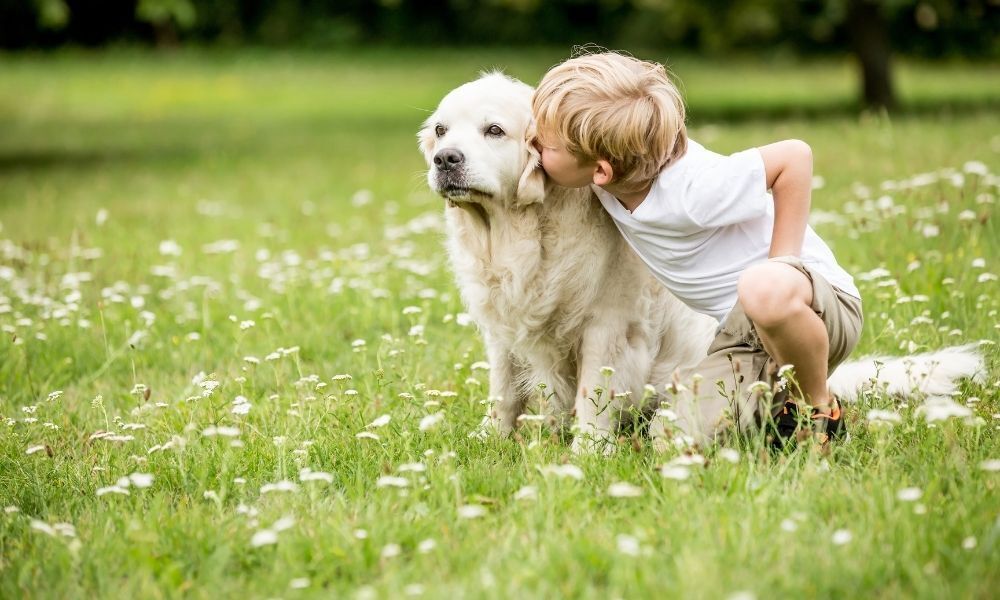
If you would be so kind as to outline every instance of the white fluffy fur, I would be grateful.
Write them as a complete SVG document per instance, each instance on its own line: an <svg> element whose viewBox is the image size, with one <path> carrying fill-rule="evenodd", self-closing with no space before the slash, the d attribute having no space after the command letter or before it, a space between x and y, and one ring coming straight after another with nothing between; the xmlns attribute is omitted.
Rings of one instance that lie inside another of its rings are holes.
<svg viewBox="0 0 1000 600"><path fill-rule="evenodd" d="M714 320L689 310L656 281L624 241L589 190L545 186L536 151L530 145L530 87L498 74L490 74L448 93L418 136L430 167L428 184L447 198L448 255L465 305L483 333L491 369L489 394L493 403L486 422L505 434L513 430L527 403L547 397L541 410L562 423L575 413L579 441L611 435L617 416L632 405L640 409L646 383L663 384L678 366L689 364L704 354L715 326ZM459 149L466 158L460 169L440 170L433 156L447 149ZM503 140L483 133L493 123L506 131ZM615 369L607 380L600 370L605 366ZM440 138L435 131L439 124L447 130ZM607 387L598 400L597 388ZM621 394L609 405L608 396Z"/></svg>
<svg viewBox="0 0 1000 600"><path fill-rule="evenodd" d="M984 360L974 343L906 357L865 357L840 365L828 380L831 391L839 397L849 401L854 399L860 391L876 387L884 387L887 394L899 396L949 397L958 391L957 381L962 378L982 378L985 374Z"/></svg>
<svg viewBox="0 0 1000 600"><path fill-rule="evenodd" d="M629 247L588 189L565 189L546 183L531 143L530 87L500 74L487 74L448 93L417 135L429 166L428 185L447 199L448 254L464 303L483 334L491 368L489 393L492 405L483 424L505 434L512 431L529 402L545 399L536 409L563 424L574 414L578 433L573 445L611 435L618 417L631 406L644 411L652 407L641 405L647 383L661 390L676 368L691 366L703 357L716 329L715 320L689 310L657 282ZM982 371L982 358L971 345L905 358L864 358L841 365L829 380L833 393L850 400L877 376L891 394L947 396L956 390L956 380ZM434 160L444 150L459 150L465 158L454 168L441 170ZM504 130L501 136L486 133L492 124ZM713 437L714 432L688 432L698 437ZM605 366L615 369L608 379L600 371ZM597 388L608 387L598 399Z"/></svg>

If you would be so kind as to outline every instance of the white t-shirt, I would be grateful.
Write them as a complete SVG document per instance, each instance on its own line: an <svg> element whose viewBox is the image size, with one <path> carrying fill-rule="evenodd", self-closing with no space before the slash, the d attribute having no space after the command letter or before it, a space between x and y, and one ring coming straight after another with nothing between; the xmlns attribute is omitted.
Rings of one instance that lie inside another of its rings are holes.
<svg viewBox="0 0 1000 600"><path fill-rule="evenodd" d="M611 194L596 185L593 189L627 241L662 283L676 296L693 309L722 321L737 301L737 283L740 275L748 266L768 260L774 217L773 201L767 189L764 162L758 149L754 148L725 156L710 151L690 139L686 154L659 174L646 198L631 213ZM838 265L830 249L811 227L807 226L800 259L812 270L846 293L861 298L851 276Z"/></svg>

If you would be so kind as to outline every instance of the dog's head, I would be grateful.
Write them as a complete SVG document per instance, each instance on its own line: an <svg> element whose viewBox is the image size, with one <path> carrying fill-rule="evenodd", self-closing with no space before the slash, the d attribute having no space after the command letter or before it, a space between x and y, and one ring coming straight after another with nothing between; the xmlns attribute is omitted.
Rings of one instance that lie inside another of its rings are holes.
<svg viewBox="0 0 1000 600"><path fill-rule="evenodd" d="M450 92L426 121L418 134L419 144L429 167L428 182L431 188L451 202L495 202L504 205L525 205L540 202L544 199L544 175L539 163L539 155L531 143L534 134L530 105L532 90L528 85L499 73L489 73Z"/></svg>

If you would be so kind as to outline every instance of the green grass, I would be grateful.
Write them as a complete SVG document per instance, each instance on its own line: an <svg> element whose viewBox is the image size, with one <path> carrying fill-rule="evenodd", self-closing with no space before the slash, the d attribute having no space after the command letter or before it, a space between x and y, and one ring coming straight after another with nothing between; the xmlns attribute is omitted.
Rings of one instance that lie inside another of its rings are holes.
<svg viewBox="0 0 1000 600"><path fill-rule="evenodd" d="M546 433L526 431L521 440L468 439L484 408L486 372L472 367L485 356L476 332L453 319L462 309L442 256L441 201L426 190L414 132L444 92L493 65L533 83L562 52L365 51L352 54L190 53L167 55L120 53L0 56L0 417L0 506L20 509L0 514L0 597L396 597L421 590L427 597L726 597L741 590L765 597L990 597L1000 584L1000 476L979 466L1000 456L997 350L984 345L990 367L983 385L967 384L960 402L968 402L979 422L927 423L916 407L874 394L849 409L852 439L828 458L804 450L776 458L747 443L735 465L706 450L709 463L683 482L662 478L656 468L666 461L640 440L610 458L577 457ZM901 65L900 93L919 112L892 118L851 115L853 76L846 63L793 64L717 63L681 57L671 64L688 92L693 137L722 153L791 136L809 141L825 184L814 192L815 209L839 220L816 225L847 269L858 275L883 266L891 275L859 283L866 300L866 331L857 353L900 353L997 338L1000 241L996 211L1000 140L995 66ZM153 474L152 486L127 495L95 493L134 472ZM274 545L251 546L255 534L288 515L295 520ZM889 429L869 429L865 416L871 407L898 411L903 423ZM568 461L581 467L584 479L559 479L539 468ZM31 520L73 524L76 537L51 536L31 526ZM909 190L880 189L923 172L936 174L935 182ZM607 486L622 480L643 488L639 498L610 498ZM392 417L374 440L355 436L384 413ZM220 239L239 242L232 253L207 254L203 247ZM298 491L261 493L261 486L283 480L299 483ZM408 488L376 487L380 475L409 479ZM239 438L202 435L212 426L236 426ZM463 504L484 505L486 514L470 520L458 515ZM329 474L332 481L299 482L305 467ZM436 427L421 432L420 419L439 410L445 417ZM896 492L912 486L923 492L916 502L900 501ZM90 438L99 430L135 438L119 442ZM220 385L210 393L192 381L203 373ZM249 415L231 413L239 394L251 402ZM536 501L514 500L523 485L537 488ZM181 255L160 254L163 240L175 240ZM830 542L838 528L853 534L845 546ZM399 473L399 465L417 462L427 471ZM310 579L303 590L288 587L297 577Z"/></svg>

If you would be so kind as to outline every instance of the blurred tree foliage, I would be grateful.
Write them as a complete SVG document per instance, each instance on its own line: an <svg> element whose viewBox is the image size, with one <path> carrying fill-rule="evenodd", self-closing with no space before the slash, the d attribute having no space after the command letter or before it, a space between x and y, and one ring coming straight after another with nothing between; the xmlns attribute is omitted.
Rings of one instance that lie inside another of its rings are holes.
<svg viewBox="0 0 1000 600"><path fill-rule="evenodd" d="M995 59L1000 56L1000 0L679 0L333 0L67 0L0 0L0 48L51 47L65 44L98 45L114 42L151 43L167 47L181 42L315 46L336 46L369 43L396 45L472 45L497 44L566 45L590 42L613 48L665 48L712 54L763 50L813 54L852 51L859 59L866 103L890 107L894 100L891 84L890 51L921 57L965 57Z"/></svg>

